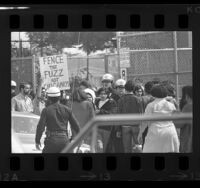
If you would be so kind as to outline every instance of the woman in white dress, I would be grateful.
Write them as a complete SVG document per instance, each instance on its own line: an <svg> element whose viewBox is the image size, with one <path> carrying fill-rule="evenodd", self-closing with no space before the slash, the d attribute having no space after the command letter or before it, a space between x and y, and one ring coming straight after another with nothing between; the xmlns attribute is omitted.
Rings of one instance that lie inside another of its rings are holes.
<svg viewBox="0 0 200 188"><path fill-rule="evenodd" d="M140 131L138 137L138 141L142 143L142 134L146 127L148 126L148 131L143 149L144 154L145 153L162 153L175 152L179 152L179 141L177 133L175 126L172 121L157 121L153 122L143 122L141 126L140 127ZM154 101L148 104L145 110L145 114L159 115L169 115L173 113L176 109L174 105L166 100L167 95L167 91L165 87L161 85L156 85L152 88L151 92L152 96L156 98L155 99Z"/></svg>

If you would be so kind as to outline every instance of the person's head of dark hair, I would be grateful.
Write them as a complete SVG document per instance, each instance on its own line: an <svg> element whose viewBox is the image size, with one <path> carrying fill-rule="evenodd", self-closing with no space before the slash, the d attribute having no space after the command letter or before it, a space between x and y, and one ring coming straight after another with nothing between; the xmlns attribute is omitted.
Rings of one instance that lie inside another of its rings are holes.
<svg viewBox="0 0 200 188"><path fill-rule="evenodd" d="M161 84L166 87L166 88L168 92L168 96L176 97L175 96L175 90L173 82L172 82L168 80L164 81L161 83Z"/></svg>
<svg viewBox="0 0 200 188"><path fill-rule="evenodd" d="M144 86L145 90L145 92L148 94L150 94L151 90L153 86L154 85L152 81L147 82Z"/></svg>
<svg viewBox="0 0 200 188"><path fill-rule="evenodd" d="M151 95L156 98L163 98L167 97L168 93L167 88L166 90L166 86L165 88L162 84L157 84L153 86L151 90Z"/></svg>
<svg viewBox="0 0 200 188"><path fill-rule="evenodd" d="M125 85L125 90L129 92L133 92L135 87L135 84L133 80L128 80Z"/></svg>
<svg viewBox="0 0 200 188"><path fill-rule="evenodd" d="M97 92L98 97L103 90L106 94L108 91L104 88L103 87L99 88L99 90Z"/></svg>
<svg viewBox="0 0 200 188"><path fill-rule="evenodd" d="M179 106L180 108L181 111L186 103L186 96L188 96L192 99L193 99L192 90L192 86L185 86L183 87L182 88L182 95Z"/></svg>
<svg viewBox="0 0 200 188"><path fill-rule="evenodd" d="M192 86L184 86L182 89L182 95L185 99L186 97L186 95L190 97L192 100L193 98Z"/></svg>
<svg viewBox="0 0 200 188"><path fill-rule="evenodd" d="M91 88L91 83L90 85L89 81L85 80L82 80L79 85L81 86L81 85L87 88Z"/></svg>
<svg viewBox="0 0 200 188"><path fill-rule="evenodd" d="M160 84L160 81L156 80L154 80L152 81L153 85L157 85Z"/></svg>
<svg viewBox="0 0 200 188"><path fill-rule="evenodd" d="M72 95L73 101L80 102L85 101L83 100L87 100L87 98L88 98L86 93L82 90L79 88L75 88Z"/></svg>
<svg viewBox="0 0 200 188"><path fill-rule="evenodd" d="M31 87L30 83L26 82L22 82L22 84L21 82L19 86L19 90L20 92L22 88L23 90L27 84L28 85Z"/></svg>
<svg viewBox="0 0 200 188"><path fill-rule="evenodd" d="M48 97L49 102L52 104L53 104L59 101L60 97Z"/></svg>

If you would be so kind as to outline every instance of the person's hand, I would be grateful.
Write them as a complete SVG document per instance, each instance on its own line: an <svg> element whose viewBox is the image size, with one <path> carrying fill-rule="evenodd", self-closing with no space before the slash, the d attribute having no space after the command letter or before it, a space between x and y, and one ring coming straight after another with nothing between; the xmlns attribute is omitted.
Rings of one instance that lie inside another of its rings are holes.
<svg viewBox="0 0 200 188"><path fill-rule="evenodd" d="M137 140L138 138L138 143L141 145L143 142L142 134L143 133L139 132L138 136Z"/></svg>
<svg viewBox="0 0 200 188"><path fill-rule="evenodd" d="M35 146L37 150L42 150L40 149L41 147L41 143L36 143Z"/></svg>

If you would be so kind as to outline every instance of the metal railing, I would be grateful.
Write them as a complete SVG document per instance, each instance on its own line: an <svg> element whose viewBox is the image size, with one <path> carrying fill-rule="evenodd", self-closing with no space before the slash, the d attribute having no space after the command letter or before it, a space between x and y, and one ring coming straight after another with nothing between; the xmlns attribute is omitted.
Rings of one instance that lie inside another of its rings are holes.
<svg viewBox="0 0 200 188"><path fill-rule="evenodd" d="M77 146L78 146L81 141L92 131L93 131L91 143L92 147L92 153L96 152L95 151L95 147L97 136L97 130L99 126L108 126L106 125L113 126L120 126L125 125L134 126L138 126L138 125L134 123L140 123L144 121L151 121L149 122L156 121L173 121L176 125L177 121L180 125L180 123L184 123L188 122L185 120L192 120L193 116L192 113L177 113L179 114L165 115L140 115L126 114L106 115L100 115L95 117L86 124L81 130L79 134L75 137L73 142L72 142L64 148L61 152L62 153L73 153L73 149Z"/></svg>

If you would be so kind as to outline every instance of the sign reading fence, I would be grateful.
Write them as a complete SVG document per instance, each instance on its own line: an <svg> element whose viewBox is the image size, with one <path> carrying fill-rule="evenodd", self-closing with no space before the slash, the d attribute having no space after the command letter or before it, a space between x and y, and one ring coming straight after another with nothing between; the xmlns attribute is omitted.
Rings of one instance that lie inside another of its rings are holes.
<svg viewBox="0 0 200 188"><path fill-rule="evenodd" d="M41 77L44 79L43 86L44 87L47 89L51 87L57 87L61 90L69 89L69 77L68 70L67 59L66 55L60 54L62 55L58 55L50 56L40 57L39 61L40 63L40 67Z"/></svg>

